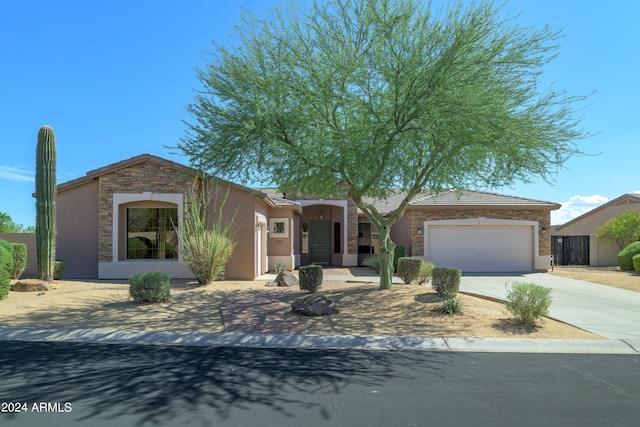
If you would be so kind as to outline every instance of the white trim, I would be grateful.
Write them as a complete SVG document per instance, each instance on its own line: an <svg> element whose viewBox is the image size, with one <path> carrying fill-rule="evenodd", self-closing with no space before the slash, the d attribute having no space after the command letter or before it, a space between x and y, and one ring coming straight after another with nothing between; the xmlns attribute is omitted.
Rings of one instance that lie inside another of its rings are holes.
<svg viewBox="0 0 640 427"><path fill-rule="evenodd" d="M176 205L178 213L178 223L182 225L183 217L184 198L183 194L170 194L146 192L139 193L114 193L112 200L112 262L99 262L98 267L98 278L102 279L115 278L127 278L132 274L147 271L155 271L164 272L175 278L193 278L183 262L181 251L178 249L178 260L169 260L165 261L159 260L148 261L138 260L119 260L119 238L120 234L119 225L119 209L121 205L134 202L147 201L153 201L169 203ZM181 245L181 234L178 232L178 248Z"/></svg>
<svg viewBox="0 0 640 427"><path fill-rule="evenodd" d="M342 266L346 267L353 266L358 266L358 254L343 254L342 257Z"/></svg>
<svg viewBox="0 0 640 427"><path fill-rule="evenodd" d="M290 222L290 218L269 218L269 238L285 238L289 237ZM275 230L275 223L283 223L283 232L278 234Z"/></svg>
<svg viewBox="0 0 640 427"><path fill-rule="evenodd" d="M256 243L255 241L256 249L256 268L257 276L261 275L267 272L265 270L268 266L268 259L267 257L268 251L266 239L268 222L266 216L262 214L256 213L256 225L260 226L259 230L256 226ZM263 244L263 240L265 240L265 253L263 254L262 246Z"/></svg>
<svg viewBox="0 0 640 427"><path fill-rule="evenodd" d="M181 279L194 279L193 274L184 263L176 261L146 260L129 260L117 262L102 262L98 263L98 279L128 279L131 275L143 272L161 272L167 274L172 278Z"/></svg>

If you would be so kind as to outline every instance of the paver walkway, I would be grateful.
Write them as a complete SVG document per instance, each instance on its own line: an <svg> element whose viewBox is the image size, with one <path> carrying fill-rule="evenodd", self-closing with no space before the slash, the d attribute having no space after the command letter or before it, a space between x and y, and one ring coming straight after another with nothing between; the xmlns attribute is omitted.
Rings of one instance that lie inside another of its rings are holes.
<svg viewBox="0 0 640 427"><path fill-rule="evenodd" d="M261 290L254 290L238 292L225 298L220 307L221 316L226 332L274 334L294 334L303 332L303 326L298 314L291 312L291 300L308 294L296 288L281 288L276 292L265 292ZM330 280L324 280L322 286L322 290L333 289L350 285L342 281Z"/></svg>

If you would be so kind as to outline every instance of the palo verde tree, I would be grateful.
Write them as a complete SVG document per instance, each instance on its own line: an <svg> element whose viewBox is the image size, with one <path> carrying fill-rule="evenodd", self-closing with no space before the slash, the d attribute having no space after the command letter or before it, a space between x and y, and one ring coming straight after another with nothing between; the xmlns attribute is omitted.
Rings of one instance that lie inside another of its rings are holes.
<svg viewBox="0 0 640 427"><path fill-rule="evenodd" d="M616 241L616 242L621 250L629 244L640 240L640 211L629 209L623 213L609 220L599 227L596 236L598 240L610 239Z"/></svg>
<svg viewBox="0 0 640 427"><path fill-rule="evenodd" d="M177 146L198 167L236 181L276 185L290 193L352 199L380 232L381 289L391 288L395 245L390 237L390 227L404 215L408 203L426 188L435 194L446 189L499 187L538 177L548 179L570 156L580 153L575 141L585 136L575 107L583 98L541 87L542 69L558 54L559 32L520 26L490 1L467 3L461 1L436 11L419 0L327 0L305 6L293 2L286 8L276 8L264 18L245 12L229 45L215 44L206 67L197 71L202 88L188 108L192 118L185 136ZM406 195L396 211L385 217L367 199L385 200L397 188Z"/></svg>
<svg viewBox="0 0 640 427"><path fill-rule="evenodd" d="M4 212L0 212L0 233L24 233L33 232L34 226L25 226L21 224L14 222L10 215Z"/></svg>
<svg viewBox="0 0 640 427"><path fill-rule="evenodd" d="M52 128L45 125L40 128L38 135L36 151L36 170L35 174L36 188L35 194L36 200L36 242L38 273L40 279L49 281L53 280L55 260L56 216L55 200L56 196L56 150L55 135Z"/></svg>

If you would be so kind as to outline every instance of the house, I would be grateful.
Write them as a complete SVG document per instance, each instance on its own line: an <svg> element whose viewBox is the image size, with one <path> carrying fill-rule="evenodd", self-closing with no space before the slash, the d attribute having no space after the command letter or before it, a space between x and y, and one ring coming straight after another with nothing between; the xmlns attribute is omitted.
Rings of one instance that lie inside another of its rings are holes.
<svg viewBox="0 0 640 427"><path fill-rule="evenodd" d="M66 278L126 278L135 273L146 271L164 272L175 278L192 277L182 260L182 255L179 249L179 233L175 232L174 225L182 223L185 206L185 196L193 190L204 191L201 173L183 165L148 154L145 154L88 172L84 177L57 185L57 258L66 261ZM301 212L300 206L293 204L277 204L265 194L230 182L218 180L218 188L212 192L209 213L210 218L226 197L221 216L225 222L234 218L234 230L237 247L226 269L226 275L231 278L252 279L267 270L267 218L282 218L283 223Z"/></svg>
<svg viewBox="0 0 640 427"><path fill-rule="evenodd" d="M580 265L603 266L617 266L617 254L621 249L615 241L609 240L600 241L595 237L599 227L611 219L629 210L640 211L640 194L625 194L585 213L562 225L554 226L551 233L552 251L556 265Z"/></svg>
<svg viewBox="0 0 640 427"><path fill-rule="evenodd" d="M207 190L201 173L189 167L149 154L144 154L88 172L84 177L57 185L57 257L66 261L66 278L122 279L141 271L162 271L176 278L192 277L182 260L178 234L173 227L182 223L188 193L195 189L199 192ZM351 200L331 200L282 194L273 189L253 189L219 179L209 202L209 216L221 207L223 221L234 219L233 231L237 245L226 269L226 278L251 280L280 264L289 269L312 263L355 267L378 250L377 231ZM545 270L549 266L550 240L547 231L550 227L550 211L561 206L554 203L476 191L448 192L437 196L422 194L411 202L404 216L391 230L392 240L405 247L405 255L426 258L440 265L460 267L465 271L507 272ZM402 193L397 193L385 201L368 200L384 213L394 212L402 199Z"/></svg>

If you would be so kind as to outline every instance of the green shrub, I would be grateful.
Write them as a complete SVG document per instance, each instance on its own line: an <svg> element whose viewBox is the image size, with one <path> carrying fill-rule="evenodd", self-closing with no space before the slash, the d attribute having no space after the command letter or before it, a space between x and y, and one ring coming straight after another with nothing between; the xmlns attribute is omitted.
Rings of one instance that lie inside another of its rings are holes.
<svg viewBox="0 0 640 427"><path fill-rule="evenodd" d="M9 293L11 286L11 279L10 275L8 271L3 269L0 269L0 300L6 298ZM0 249L0 250L4 251L4 249Z"/></svg>
<svg viewBox="0 0 640 427"><path fill-rule="evenodd" d="M540 317L548 315L548 311L552 301L551 293L552 289L534 283L518 282L506 283L506 296L505 307L514 315L514 323L528 327L535 327Z"/></svg>
<svg viewBox="0 0 640 427"><path fill-rule="evenodd" d="M432 283L432 288L437 291L438 296L449 296L457 294L459 289L461 274L461 270L457 268L447 267L434 267L431 275Z"/></svg>
<svg viewBox="0 0 640 427"><path fill-rule="evenodd" d="M10 273L13 266L13 256L8 249L4 245L0 245L0 299L4 299L8 294L10 289L11 283L11 275Z"/></svg>
<svg viewBox="0 0 640 427"><path fill-rule="evenodd" d="M436 311L443 314L448 314L452 316L453 314L462 312L463 304L460 296L450 295L436 308Z"/></svg>
<svg viewBox="0 0 640 427"><path fill-rule="evenodd" d="M299 279L300 289L306 291L313 294L321 287L323 279L323 271L322 266L318 265L310 265L306 266L301 266L299 269Z"/></svg>
<svg viewBox="0 0 640 427"><path fill-rule="evenodd" d="M377 255L373 255L363 260L362 264L366 266L371 267L374 271L374 273L378 274L380 270L380 260L378 256Z"/></svg>
<svg viewBox="0 0 640 427"><path fill-rule="evenodd" d="M11 259L11 265L8 270L11 279L18 279L26 267L27 259L27 248L25 244L11 243L5 240L0 240L0 246L7 250L10 255Z"/></svg>
<svg viewBox="0 0 640 427"><path fill-rule="evenodd" d="M7 251L10 256L10 262L9 271L10 273L13 268L13 264L14 248L13 244L5 240L0 239L0 247L4 248Z"/></svg>
<svg viewBox="0 0 640 427"><path fill-rule="evenodd" d="M634 271L633 260L632 261L633 256L640 253L640 242L634 242L629 245L623 249L617 254L617 258L619 267L623 270L630 271Z"/></svg>
<svg viewBox="0 0 640 427"><path fill-rule="evenodd" d="M53 279L56 280L61 280L63 277L65 272L66 266L65 262L61 260L56 260L54 264L54 268Z"/></svg>
<svg viewBox="0 0 640 427"><path fill-rule="evenodd" d="M22 273L26 269L27 259L27 248L26 244L18 243L13 244L13 265L11 273L11 279L19 279Z"/></svg>
<svg viewBox="0 0 640 427"><path fill-rule="evenodd" d="M393 263L394 271L397 272L398 270L398 262L399 258L404 257L405 257L406 250L404 246L402 245L397 245L394 251L394 256Z"/></svg>
<svg viewBox="0 0 640 427"><path fill-rule="evenodd" d="M158 272L146 272L133 275L130 278L130 294L136 303L142 303L146 302L157 303L167 301L170 297L170 277L166 274Z"/></svg>
<svg viewBox="0 0 640 427"><path fill-rule="evenodd" d="M402 257L398 259L398 275L404 282L408 284L414 282L418 277L420 273L421 265L423 261L418 258Z"/></svg>
<svg viewBox="0 0 640 427"><path fill-rule="evenodd" d="M640 254L637 254L632 257L633 267L634 265L634 271L639 274L640 274Z"/></svg>
<svg viewBox="0 0 640 427"><path fill-rule="evenodd" d="M435 266L432 262L428 261L422 261L419 274L417 280L418 284L422 286L426 284L430 279L432 275L433 270Z"/></svg>

